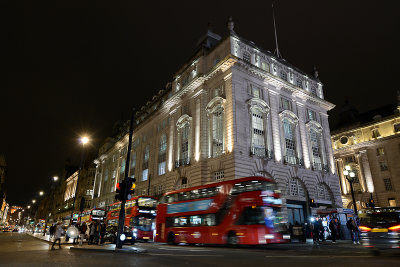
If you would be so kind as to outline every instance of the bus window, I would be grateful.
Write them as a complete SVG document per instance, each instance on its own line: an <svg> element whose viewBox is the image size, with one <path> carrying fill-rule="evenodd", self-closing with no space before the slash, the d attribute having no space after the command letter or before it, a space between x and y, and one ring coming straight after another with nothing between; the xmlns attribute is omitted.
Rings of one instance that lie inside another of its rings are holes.
<svg viewBox="0 0 400 267"><path fill-rule="evenodd" d="M250 207L245 207L244 210L239 219L237 222L238 225L260 225L265 224L265 218L264 211L260 208L262 207L254 207L256 208Z"/></svg>
<svg viewBox="0 0 400 267"><path fill-rule="evenodd" d="M138 200L138 206L141 207L156 207L157 205L157 201L156 199L150 198L140 197Z"/></svg>
<svg viewBox="0 0 400 267"><path fill-rule="evenodd" d="M261 191L270 191L272 192L277 189L276 184L264 181L260 181L254 180L252 181L247 181L239 183L236 183L232 189L232 194L239 194L245 192L256 191L260 190Z"/></svg>

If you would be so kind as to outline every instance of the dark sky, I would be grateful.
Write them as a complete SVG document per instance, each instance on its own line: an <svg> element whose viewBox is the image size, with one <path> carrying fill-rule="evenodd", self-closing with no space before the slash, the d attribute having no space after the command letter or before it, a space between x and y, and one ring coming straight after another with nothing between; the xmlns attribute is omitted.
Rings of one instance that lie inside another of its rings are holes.
<svg viewBox="0 0 400 267"><path fill-rule="evenodd" d="M0 101L0 153L5 154L8 166L6 181L9 203L25 205L37 195L38 190L48 188L53 175L61 175L66 157L78 164L80 152L78 138L81 133L89 133L93 140L93 152L105 137L111 134L113 125L119 119L127 119L132 106L140 107L168 82L181 65L191 56L196 42L207 31L207 24L211 23L215 32L223 35L227 33L226 24L229 16L233 15L236 33L268 50L275 50L272 18L271 1L122 1L53 1L48 2L32 1L1 1L0 16ZM275 1L279 46L282 56L289 62L310 74L314 64L318 68L326 99L340 107L346 98L362 111L395 102L395 93L398 89L400 36L399 1L282 1ZM337 109L330 113L334 119Z"/></svg>

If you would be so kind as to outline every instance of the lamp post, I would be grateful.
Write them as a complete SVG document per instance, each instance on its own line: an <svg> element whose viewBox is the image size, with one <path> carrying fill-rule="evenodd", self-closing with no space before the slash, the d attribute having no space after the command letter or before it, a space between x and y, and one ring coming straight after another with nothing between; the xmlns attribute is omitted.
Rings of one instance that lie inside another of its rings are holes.
<svg viewBox="0 0 400 267"><path fill-rule="evenodd" d="M81 171L83 167L84 157L84 149L85 145L89 142L89 138L85 136L84 136L80 138L80 143L82 144L81 159L79 168L78 173L76 186L75 193L73 201L72 209L71 214L71 225L73 220L73 215L75 207L76 197L78 193L79 178L80 178Z"/></svg>
<svg viewBox="0 0 400 267"><path fill-rule="evenodd" d="M357 216L358 212L357 213L357 208L355 199L354 194L353 185L355 174L351 169L352 168L348 165L346 165L344 171L343 169L343 173L345 177L349 182L351 191L352 198L354 211L356 216Z"/></svg>

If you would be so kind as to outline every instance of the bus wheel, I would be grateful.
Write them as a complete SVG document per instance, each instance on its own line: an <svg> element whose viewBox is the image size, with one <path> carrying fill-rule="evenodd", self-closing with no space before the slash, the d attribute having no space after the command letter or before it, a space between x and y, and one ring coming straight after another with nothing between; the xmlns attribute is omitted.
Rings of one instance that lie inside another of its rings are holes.
<svg viewBox="0 0 400 267"><path fill-rule="evenodd" d="M239 244L239 240L238 237L235 232L232 231L228 233L227 239L227 243L229 247L234 247L238 245Z"/></svg>
<svg viewBox="0 0 400 267"><path fill-rule="evenodd" d="M175 234L172 232L171 231L168 235L167 242L169 245L176 245L177 243L175 239Z"/></svg>

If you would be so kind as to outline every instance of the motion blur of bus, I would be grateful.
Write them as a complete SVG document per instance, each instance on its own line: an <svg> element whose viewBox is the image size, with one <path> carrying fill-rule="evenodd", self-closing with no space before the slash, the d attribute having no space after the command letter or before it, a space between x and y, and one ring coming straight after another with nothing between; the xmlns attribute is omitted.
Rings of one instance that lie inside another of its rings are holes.
<svg viewBox="0 0 400 267"><path fill-rule="evenodd" d="M157 200L153 197L149 196L137 196L126 202L125 207L125 223L124 225L129 227L132 229L134 236L137 240L142 240L147 241L153 239L153 232L154 228L153 226L156 215ZM117 202L110 205L109 211L107 215L107 226L117 226L118 224L121 202Z"/></svg>
<svg viewBox="0 0 400 267"><path fill-rule="evenodd" d="M232 246L240 244L250 244L255 245L273 243L286 243L290 239L282 213L282 200L276 185L272 180L261 177L247 177L169 192L163 195L157 208L156 231L156 241L172 244L184 243L193 244L199 243L208 244L226 244Z"/></svg>
<svg viewBox="0 0 400 267"><path fill-rule="evenodd" d="M104 209L96 208L92 208L94 209L87 210L82 212L80 216L80 221L83 222L90 223L95 220L104 221L106 217L106 212Z"/></svg>

